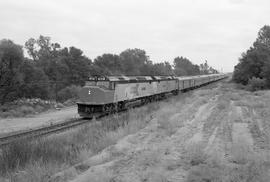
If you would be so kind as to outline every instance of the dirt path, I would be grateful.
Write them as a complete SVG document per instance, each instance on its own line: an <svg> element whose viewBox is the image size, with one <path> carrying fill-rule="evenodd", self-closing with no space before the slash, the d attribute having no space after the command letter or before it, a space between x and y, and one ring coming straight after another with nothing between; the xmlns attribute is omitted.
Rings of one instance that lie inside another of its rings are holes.
<svg viewBox="0 0 270 182"><path fill-rule="evenodd" d="M78 117L77 113L77 109L74 105L74 107L71 107L65 108L59 111L52 111L33 116L32 117L16 118L0 119L0 134L3 134L16 131L28 129L38 127L43 125L47 125L53 123L64 121L68 119Z"/></svg>
<svg viewBox="0 0 270 182"><path fill-rule="evenodd" d="M208 181L270 181L270 156L265 154L269 153L269 142L270 132L266 128L270 129L270 125L267 121L270 117L266 112L269 108L270 94L266 93L259 93L262 95L256 97L251 93L234 89L232 84L227 83L223 83L214 88L195 91L191 96L180 102L176 101L170 106L162 107L156 114L147 127L132 135L127 136L119 141L114 145L107 148L97 155L90 158L82 163L77 165L70 169L75 177L71 182L144 182L148 181L153 182Z"/></svg>

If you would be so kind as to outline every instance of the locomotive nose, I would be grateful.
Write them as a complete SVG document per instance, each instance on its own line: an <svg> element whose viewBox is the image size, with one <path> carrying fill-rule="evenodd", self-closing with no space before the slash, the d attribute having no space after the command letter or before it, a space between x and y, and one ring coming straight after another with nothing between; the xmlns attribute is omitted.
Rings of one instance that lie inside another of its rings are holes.
<svg viewBox="0 0 270 182"><path fill-rule="evenodd" d="M100 104L102 102L102 98L104 98L104 93L100 88L96 87L86 87L82 88L82 89L79 94L80 101L85 103L92 104Z"/></svg>
<svg viewBox="0 0 270 182"><path fill-rule="evenodd" d="M113 101L113 93L106 91L103 89L99 87L91 86L87 87L82 88L79 94L79 97L80 103L91 104L92 104L96 105L109 103Z"/></svg>

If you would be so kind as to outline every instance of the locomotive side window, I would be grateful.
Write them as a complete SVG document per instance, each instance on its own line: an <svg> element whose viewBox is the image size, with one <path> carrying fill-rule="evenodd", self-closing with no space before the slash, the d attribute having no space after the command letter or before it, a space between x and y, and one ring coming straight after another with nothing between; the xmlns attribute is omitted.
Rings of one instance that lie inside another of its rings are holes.
<svg viewBox="0 0 270 182"><path fill-rule="evenodd" d="M98 86L108 89L110 88L110 84L109 81L98 81L97 83L97 87Z"/></svg>

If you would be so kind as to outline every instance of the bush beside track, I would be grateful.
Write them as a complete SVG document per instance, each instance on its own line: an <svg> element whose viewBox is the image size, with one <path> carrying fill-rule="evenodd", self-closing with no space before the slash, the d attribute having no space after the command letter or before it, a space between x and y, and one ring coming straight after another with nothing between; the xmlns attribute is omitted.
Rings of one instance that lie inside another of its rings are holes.
<svg viewBox="0 0 270 182"><path fill-rule="evenodd" d="M59 102L47 100L43 100L39 98L31 98L33 99L25 98L19 99L12 102L6 103L4 105L0 105L0 118L18 117L22 117L30 115L38 114L49 110L55 110L63 108L69 106L75 105L78 97L78 93L81 88L81 87L73 85L72 86L62 89L59 93Z"/></svg>

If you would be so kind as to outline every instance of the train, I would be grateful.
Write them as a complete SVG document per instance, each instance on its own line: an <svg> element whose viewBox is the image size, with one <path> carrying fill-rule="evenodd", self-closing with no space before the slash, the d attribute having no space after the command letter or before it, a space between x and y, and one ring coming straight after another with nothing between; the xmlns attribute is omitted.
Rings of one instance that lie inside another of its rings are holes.
<svg viewBox="0 0 270 182"><path fill-rule="evenodd" d="M165 98L169 95L176 95L181 92L197 88L216 81L226 78L226 74L208 74L210 75L186 76L182 77L170 76L92 76L86 81L84 86L79 93L79 99L77 103L78 109L78 114L83 118L91 118L100 116L102 114L107 114L112 113L148 103L153 101L160 100Z"/></svg>

